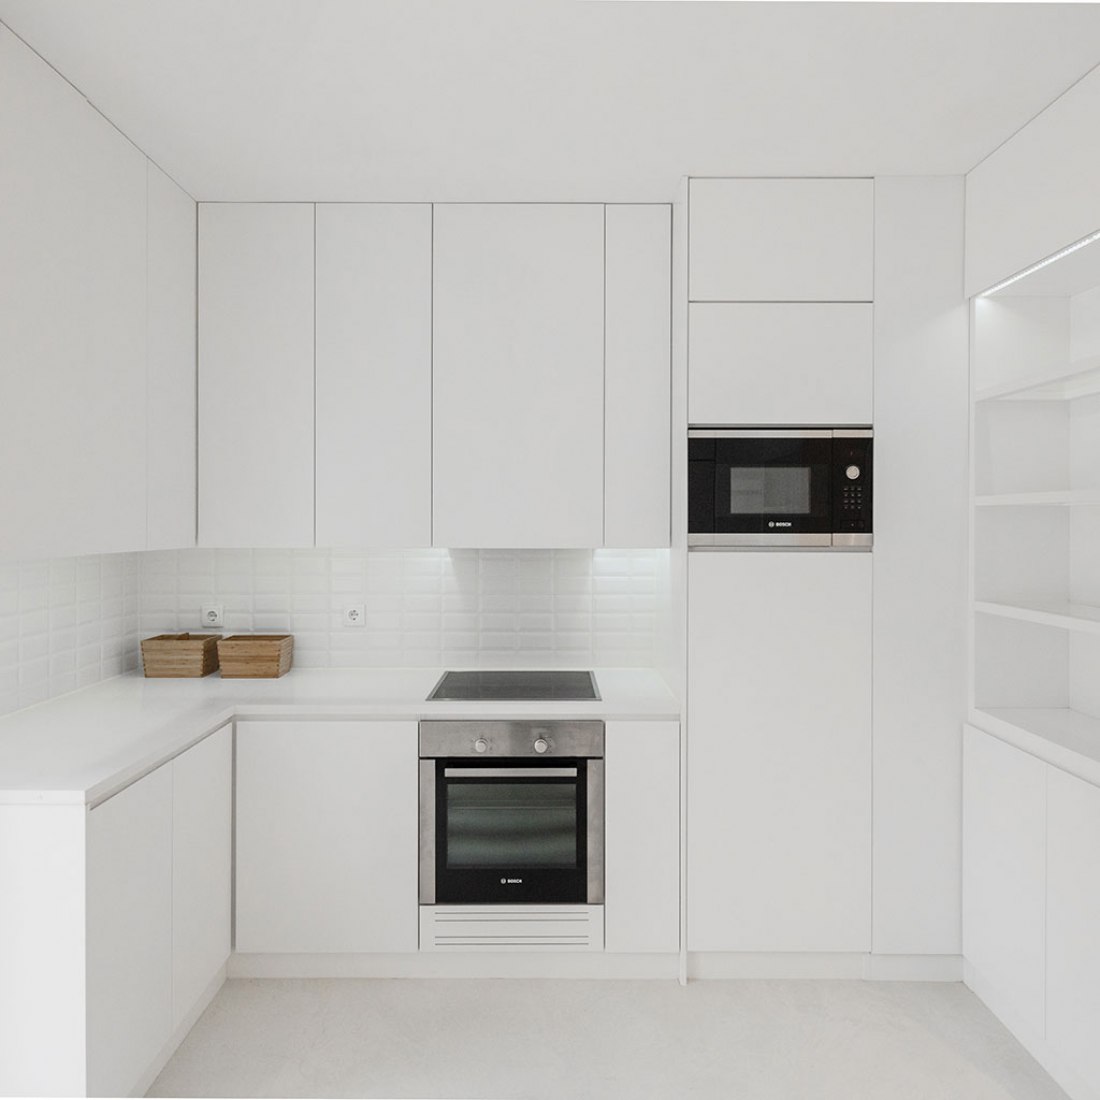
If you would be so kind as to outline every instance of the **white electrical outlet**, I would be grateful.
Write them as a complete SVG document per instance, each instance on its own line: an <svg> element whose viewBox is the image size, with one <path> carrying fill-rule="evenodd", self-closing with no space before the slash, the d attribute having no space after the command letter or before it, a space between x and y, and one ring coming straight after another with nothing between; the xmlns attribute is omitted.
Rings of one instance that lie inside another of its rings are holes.
<svg viewBox="0 0 1100 1100"><path fill-rule="evenodd" d="M343 615L344 626L357 627L365 626L365 606L362 604L352 604L344 606Z"/></svg>
<svg viewBox="0 0 1100 1100"><path fill-rule="evenodd" d="M206 605L201 608L201 622L203 628L217 628L223 626L223 607L220 605Z"/></svg>

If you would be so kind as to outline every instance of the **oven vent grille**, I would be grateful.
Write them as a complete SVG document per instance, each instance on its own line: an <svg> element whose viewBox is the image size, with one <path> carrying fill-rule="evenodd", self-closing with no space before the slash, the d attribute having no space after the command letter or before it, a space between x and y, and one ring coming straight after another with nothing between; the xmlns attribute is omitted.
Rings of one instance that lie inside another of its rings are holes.
<svg viewBox="0 0 1100 1100"><path fill-rule="evenodd" d="M590 951L603 949L603 906L542 906L421 906L420 911L420 950L425 951Z"/></svg>

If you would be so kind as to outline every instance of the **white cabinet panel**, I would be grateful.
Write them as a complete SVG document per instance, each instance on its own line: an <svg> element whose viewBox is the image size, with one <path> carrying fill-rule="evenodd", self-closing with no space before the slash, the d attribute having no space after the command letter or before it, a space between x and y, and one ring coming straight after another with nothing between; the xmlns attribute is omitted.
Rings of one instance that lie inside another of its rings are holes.
<svg viewBox="0 0 1100 1100"><path fill-rule="evenodd" d="M171 549L195 546L196 517L196 203L151 162L148 166L147 337L147 549Z"/></svg>
<svg viewBox="0 0 1100 1100"><path fill-rule="evenodd" d="M689 198L690 298L694 301L870 301L873 297L873 221L874 185L871 179L692 178Z"/></svg>
<svg viewBox="0 0 1100 1100"><path fill-rule="evenodd" d="M172 881L173 885L172 941L173 945L173 1029L180 1026L226 961L230 951L231 924L232 774L232 727L226 726L175 759L171 765L173 789Z"/></svg>
<svg viewBox="0 0 1100 1100"><path fill-rule="evenodd" d="M871 739L871 554L751 553L689 554L688 753L688 949L695 951L858 952L870 949Z"/></svg>
<svg viewBox="0 0 1100 1100"><path fill-rule="evenodd" d="M418 741L415 721L245 722L237 724L236 883L236 951L241 952L400 952L418 949Z"/></svg>
<svg viewBox="0 0 1100 1100"><path fill-rule="evenodd" d="M135 550L146 544L145 436L146 222L146 161L143 155L37 56L0 25L0 242L0 340L4 363L0 375L0 498L3 502L0 558L56 556Z"/></svg>
<svg viewBox="0 0 1100 1100"><path fill-rule="evenodd" d="M606 725L605 763L605 949L617 952L675 952L679 950L680 899L680 773L679 724L674 722L634 721L609 721Z"/></svg>
<svg viewBox="0 0 1100 1100"><path fill-rule="evenodd" d="M1042 1036L1044 1027L1046 799L1046 764L970 726L964 734L963 937L964 956L980 977L996 1012L1011 1014L1034 1035Z"/></svg>
<svg viewBox="0 0 1100 1100"><path fill-rule="evenodd" d="M314 209L312 204L201 204L199 210L199 543L209 547L306 547L314 544Z"/></svg>
<svg viewBox="0 0 1100 1100"><path fill-rule="evenodd" d="M172 768L163 766L87 813L87 1086L89 1095L129 1096L171 1035L172 1020Z"/></svg>
<svg viewBox="0 0 1100 1100"><path fill-rule="evenodd" d="M1100 788L1048 767L1048 827L1046 1020L1048 1044L1059 1061L1084 1082L1100 1085L1100 944L1096 931L1100 926Z"/></svg>
<svg viewBox="0 0 1100 1100"><path fill-rule="evenodd" d="M445 547L598 547L603 541L604 212L601 205L445 205L434 207L433 543Z"/></svg>
<svg viewBox="0 0 1100 1100"><path fill-rule="evenodd" d="M316 225L317 545L423 547L431 545L432 208L426 204L318 204Z"/></svg>
<svg viewBox="0 0 1100 1100"><path fill-rule="evenodd" d="M663 205L610 205L606 207L606 313L605 392L604 545L611 547L664 547L670 544L670 428L671 208Z"/></svg>
<svg viewBox="0 0 1100 1100"><path fill-rule="evenodd" d="M695 424L868 424L872 422L873 307L869 304L834 303L692 303L689 308L689 422Z"/></svg>

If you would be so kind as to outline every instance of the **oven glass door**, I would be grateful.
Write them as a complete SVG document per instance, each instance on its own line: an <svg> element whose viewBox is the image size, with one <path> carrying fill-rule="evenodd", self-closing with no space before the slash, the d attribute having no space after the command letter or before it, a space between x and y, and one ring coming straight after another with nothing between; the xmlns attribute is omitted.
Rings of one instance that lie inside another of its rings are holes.
<svg viewBox="0 0 1100 1100"><path fill-rule="evenodd" d="M531 903L585 903L587 888L586 760L558 758L543 765L517 759L479 762L451 758L436 761L436 902L488 904Z"/></svg>
<svg viewBox="0 0 1100 1100"><path fill-rule="evenodd" d="M814 536L828 544L832 526L830 498L832 446L832 432L808 430L796 433L731 432L729 437L715 439L714 488L714 530L715 534L742 535L769 541L813 542Z"/></svg>

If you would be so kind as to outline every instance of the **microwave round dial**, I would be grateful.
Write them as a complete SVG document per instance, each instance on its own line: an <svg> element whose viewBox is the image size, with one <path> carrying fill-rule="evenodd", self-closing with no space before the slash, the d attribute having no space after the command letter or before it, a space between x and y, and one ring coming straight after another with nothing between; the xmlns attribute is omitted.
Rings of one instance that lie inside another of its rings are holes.
<svg viewBox="0 0 1100 1100"><path fill-rule="evenodd" d="M858 479L861 473L860 467L857 465L850 465L845 469L846 477L850 480L854 480Z"/></svg>

